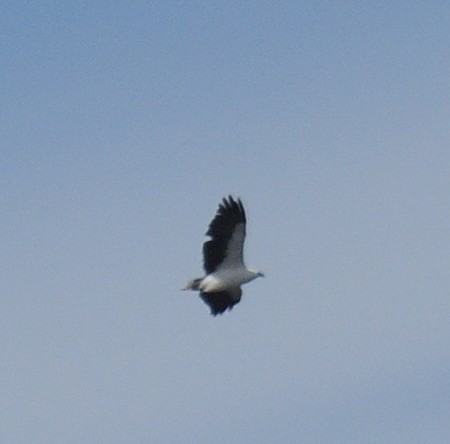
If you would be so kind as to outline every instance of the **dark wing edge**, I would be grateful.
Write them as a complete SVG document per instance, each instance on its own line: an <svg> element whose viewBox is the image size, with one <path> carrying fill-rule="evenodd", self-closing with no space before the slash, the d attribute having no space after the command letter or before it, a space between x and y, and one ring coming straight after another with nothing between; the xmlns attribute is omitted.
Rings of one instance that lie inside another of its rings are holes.
<svg viewBox="0 0 450 444"><path fill-rule="evenodd" d="M206 304L210 307L211 313L214 317L218 314L223 314L227 309L231 311L232 307L240 301L242 293L240 287L238 292L236 294L232 294L229 292L224 291L222 292L208 292L210 293L202 292L201 291L200 296Z"/></svg>
<svg viewBox="0 0 450 444"><path fill-rule="evenodd" d="M224 198L220 204L215 216L209 225L206 235L211 237L211 240L205 242L203 246L203 250L204 268L207 274L214 272L217 267L221 264L225 257L228 243L234 232L236 225L240 223L244 225L244 237L245 235L246 214L241 199L234 200L230 194L228 198Z"/></svg>

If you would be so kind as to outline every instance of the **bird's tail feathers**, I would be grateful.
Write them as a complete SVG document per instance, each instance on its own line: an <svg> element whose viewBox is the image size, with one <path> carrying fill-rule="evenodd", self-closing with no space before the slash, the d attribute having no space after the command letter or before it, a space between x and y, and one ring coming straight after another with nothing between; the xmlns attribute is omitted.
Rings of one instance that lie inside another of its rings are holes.
<svg viewBox="0 0 450 444"><path fill-rule="evenodd" d="M194 279L188 282L181 290L199 290L199 286L203 278L196 278L198 279Z"/></svg>

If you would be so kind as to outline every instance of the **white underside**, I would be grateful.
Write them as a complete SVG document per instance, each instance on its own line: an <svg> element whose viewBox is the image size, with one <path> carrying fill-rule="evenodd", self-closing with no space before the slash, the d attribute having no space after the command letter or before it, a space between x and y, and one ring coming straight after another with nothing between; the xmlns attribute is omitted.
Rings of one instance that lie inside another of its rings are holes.
<svg viewBox="0 0 450 444"><path fill-rule="evenodd" d="M226 268L218 270L211 274L206 276L202 281L199 286L200 291L209 292L215 292L229 290L233 288L237 288L244 284L249 282L257 277L259 274L242 267L240 268Z"/></svg>

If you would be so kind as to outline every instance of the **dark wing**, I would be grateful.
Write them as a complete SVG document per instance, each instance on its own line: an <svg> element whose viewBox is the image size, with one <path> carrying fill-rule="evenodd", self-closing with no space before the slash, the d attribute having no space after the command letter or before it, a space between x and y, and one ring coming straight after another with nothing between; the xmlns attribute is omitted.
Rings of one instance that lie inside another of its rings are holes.
<svg viewBox="0 0 450 444"><path fill-rule="evenodd" d="M222 292L211 292L209 293L201 292L200 295L204 302L210 307L211 313L214 317L218 314L222 314L225 310L229 309L231 310L233 306L239 302L241 298L242 292L240 288L236 288L238 289L234 289L232 293L224 291Z"/></svg>
<svg viewBox="0 0 450 444"><path fill-rule="evenodd" d="M240 199L234 200L230 195L227 200L225 197L220 204L217 212L210 224L206 235L211 236L211 240L205 242L203 246L204 268L207 274L213 273L217 268L225 260L232 266L243 265L243 245L245 237L245 231L246 217L243 205Z"/></svg>

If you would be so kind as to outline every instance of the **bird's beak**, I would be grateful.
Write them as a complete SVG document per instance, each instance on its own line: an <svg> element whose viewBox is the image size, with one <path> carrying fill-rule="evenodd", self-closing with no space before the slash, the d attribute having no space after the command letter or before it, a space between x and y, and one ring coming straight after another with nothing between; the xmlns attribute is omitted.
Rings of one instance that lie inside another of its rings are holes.
<svg viewBox="0 0 450 444"><path fill-rule="evenodd" d="M258 272L258 276L263 277L265 277L265 274L262 272Z"/></svg>

